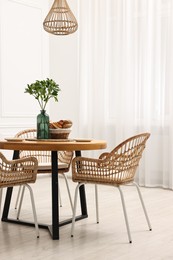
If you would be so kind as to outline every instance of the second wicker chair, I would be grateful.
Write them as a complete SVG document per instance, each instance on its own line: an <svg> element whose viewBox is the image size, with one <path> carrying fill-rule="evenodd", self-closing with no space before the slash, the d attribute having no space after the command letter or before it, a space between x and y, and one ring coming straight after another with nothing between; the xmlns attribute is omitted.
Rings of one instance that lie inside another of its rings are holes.
<svg viewBox="0 0 173 260"><path fill-rule="evenodd" d="M32 206L35 225L37 238L38 236L39 238L39 232L37 218L34 199L33 193L32 189L29 184L31 183L35 183L37 175L38 162L36 158L32 157L22 158L24 159L11 160L7 160L4 155L0 152L0 203L1 205L2 195L2 189L5 188L17 186L21 186L21 185L25 188L26 186L29 190L31 199ZM17 217L19 220L19 216L21 207L21 203L20 203L18 212Z"/></svg>
<svg viewBox="0 0 173 260"><path fill-rule="evenodd" d="M51 152L49 151L20 151L20 158L24 158L28 156L33 156L37 158L38 162L38 173L51 173ZM65 173L69 172L73 156L73 152L71 151L59 151L58 154L58 174L61 174L64 178L66 185L71 207L73 212L73 205L67 177ZM36 138L36 129L28 129L21 131L14 136L17 138L31 139ZM17 196L15 208L17 208L17 206L21 190L21 188L20 188ZM60 206L62 206L61 197L59 192L60 202Z"/></svg>
<svg viewBox="0 0 173 260"><path fill-rule="evenodd" d="M124 185L132 184L136 186L139 196L142 205L149 229L151 231L151 226L144 203L142 197L139 187L134 181L135 176L146 142L150 135L149 133L144 133L132 137L123 142L110 152L108 153L104 153L97 159L81 157L77 157L73 159L72 164L72 177L73 181L78 183L75 191L74 208L72 226L71 231L71 235L73 238L77 203L77 199L78 191L80 186L87 183L95 185L96 205L96 210L97 224L99 221L98 205L97 188L97 184L108 185L112 186L117 187L120 193L126 225L128 236L129 241L131 244L132 240L130 230L124 198L121 186Z"/></svg>

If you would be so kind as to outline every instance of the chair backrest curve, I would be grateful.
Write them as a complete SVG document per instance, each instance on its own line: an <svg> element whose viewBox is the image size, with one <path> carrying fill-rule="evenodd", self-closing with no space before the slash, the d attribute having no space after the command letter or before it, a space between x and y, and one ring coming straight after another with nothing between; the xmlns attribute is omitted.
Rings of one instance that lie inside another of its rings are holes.
<svg viewBox="0 0 173 260"><path fill-rule="evenodd" d="M47 163L51 162L51 152L49 151L20 151L20 157L22 158L28 156L32 156L36 157L39 163ZM73 156L73 152L71 151L59 151L58 154L58 161L64 163L68 164L69 166L65 171L68 171L70 166L71 162ZM27 129L19 132L14 136L17 138L25 138L23 139L30 138L36 138L36 134L37 130L33 128L34 129Z"/></svg>
<svg viewBox="0 0 173 260"><path fill-rule="evenodd" d="M144 151L146 142L150 136L150 134L148 133L143 133L129 138L121 143L105 156L101 165L106 167L109 168L109 174L119 182L128 182L133 180L143 152Z"/></svg>

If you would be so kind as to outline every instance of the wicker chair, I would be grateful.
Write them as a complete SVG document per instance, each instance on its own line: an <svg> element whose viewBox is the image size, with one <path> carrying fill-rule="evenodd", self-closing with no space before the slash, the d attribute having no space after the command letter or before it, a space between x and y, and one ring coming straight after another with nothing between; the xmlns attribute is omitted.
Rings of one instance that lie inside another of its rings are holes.
<svg viewBox="0 0 173 260"><path fill-rule="evenodd" d="M20 158L24 158L27 156L33 156L37 158L38 162L38 169L37 173L51 173L51 152L49 151L20 151ZM71 207L73 212L73 205L67 177L64 173L69 172L73 156L73 152L71 151L59 151L58 154L58 174L61 174L64 178L66 185L70 202ZM21 131L14 136L17 138L25 138L23 139L31 138L35 138L36 136L36 129L28 129ZM15 207L16 209L20 195L21 189L20 187L17 197ZM61 197L59 192L60 202L60 206L62 206Z"/></svg>
<svg viewBox="0 0 173 260"><path fill-rule="evenodd" d="M27 184L30 183L35 183L37 175L38 163L37 159L33 157L27 157L22 159L12 160L7 160L4 155L0 152L0 203L2 199L2 189L4 188L17 186L21 186L26 187L29 189L31 200L32 206L35 225L37 238L39 235L38 224L37 219L35 205L33 193L32 188ZM19 217L21 206L22 201L19 206L18 214L17 215L17 219L19 219Z"/></svg>
<svg viewBox="0 0 173 260"><path fill-rule="evenodd" d="M73 159L72 164L72 180L78 183L75 191L74 208L72 226L71 231L71 235L73 238L74 232L75 218L76 214L77 200L78 191L80 186L87 183L91 184L95 184L96 206L96 213L97 223L99 222L98 203L97 188L97 184L109 185L117 187L120 193L123 209L126 225L129 240L130 244L132 242L130 230L128 220L123 193L120 185L125 185L132 184L136 186L139 196L145 215L148 224L149 230L152 230L151 226L144 203L142 197L139 187L134 181L135 176L146 142L150 135L149 133L144 133L132 137L128 139L120 144L109 153L104 153L97 159L88 158L82 157L77 157Z"/></svg>

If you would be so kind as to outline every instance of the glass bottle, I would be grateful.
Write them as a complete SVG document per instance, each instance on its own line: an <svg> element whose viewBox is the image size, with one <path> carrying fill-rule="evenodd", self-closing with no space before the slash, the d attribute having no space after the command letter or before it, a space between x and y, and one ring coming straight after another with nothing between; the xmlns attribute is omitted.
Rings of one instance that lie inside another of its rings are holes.
<svg viewBox="0 0 173 260"><path fill-rule="evenodd" d="M37 117L37 139L49 139L49 116L47 115L45 110L43 110L39 111L41 112Z"/></svg>

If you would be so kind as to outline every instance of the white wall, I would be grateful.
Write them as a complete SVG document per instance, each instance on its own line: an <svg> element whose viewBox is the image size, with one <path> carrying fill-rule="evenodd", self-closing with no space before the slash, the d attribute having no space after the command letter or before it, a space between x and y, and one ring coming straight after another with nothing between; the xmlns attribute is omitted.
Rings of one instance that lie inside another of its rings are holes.
<svg viewBox="0 0 173 260"><path fill-rule="evenodd" d="M55 36L50 34L50 76L60 85L61 91L59 94L59 103L51 102L51 119L55 121L61 119L71 119L73 122L73 126L71 136L77 136L78 128L78 95L79 91L78 86L78 75L77 71L78 61L78 29L76 32L70 35L64 36ZM67 0L70 8L74 14L78 21L77 12L77 8L78 0Z"/></svg>
<svg viewBox="0 0 173 260"><path fill-rule="evenodd" d="M48 35L42 28L42 22L46 14L48 7L48 1L36 0L1 0L0 3L0 137L5 137L12 136L22 129L32 127L36 127L36 116L40 110L36 100L32 97L24 93L25 87L37 79L41 79L45 77L49 74L49 46Z"/></svg>
<svg viewBox="0 0 173 260"><path fill-rule="evenodd" d="M36 127L36 116L40 110L36 100L31 96L24 93L25 87L37 79L43 79L49 77L53 78L60 86L61 90L58 104L52 100L46 110L50 116L50 120L71 119L74 124L72 134L76 136L78 125L78 108L77 55L78 31L71 35L65 36L54 36L44 31L42 23L54 0L0 0L0 138L13 136L19 131L26 128ZM77 8L78 0L68 0L69 5L77 19Z"/></svg>

